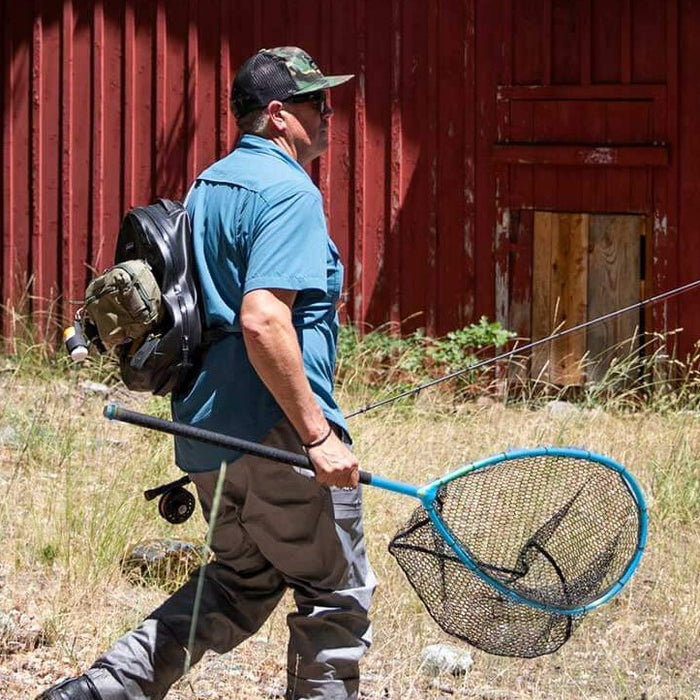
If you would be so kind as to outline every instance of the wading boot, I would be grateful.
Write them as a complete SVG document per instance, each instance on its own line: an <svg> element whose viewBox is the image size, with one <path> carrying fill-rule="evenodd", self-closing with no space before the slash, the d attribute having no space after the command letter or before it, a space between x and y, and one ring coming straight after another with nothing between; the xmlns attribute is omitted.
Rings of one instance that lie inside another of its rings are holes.
<svg viewBox="0 0 700 700"><path fill-rule="evenodd" d="M91 680L85 674L78 677L68 679L59 683L44 691L35 700L102 700L100 696Z"/></svg>

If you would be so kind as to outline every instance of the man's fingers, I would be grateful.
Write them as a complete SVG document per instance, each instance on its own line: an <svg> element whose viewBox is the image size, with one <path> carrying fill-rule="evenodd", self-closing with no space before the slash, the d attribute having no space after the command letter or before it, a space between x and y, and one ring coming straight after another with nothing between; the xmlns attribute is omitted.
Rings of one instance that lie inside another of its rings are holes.
<svg viewBox="0 0 700 700"><path fill-rule="evenodd" d="M308 451L313 462L317 480L326 485L344 488L355 488L359 482L359 466L357 457L339 440L336 444L323 445Z"/></svg>

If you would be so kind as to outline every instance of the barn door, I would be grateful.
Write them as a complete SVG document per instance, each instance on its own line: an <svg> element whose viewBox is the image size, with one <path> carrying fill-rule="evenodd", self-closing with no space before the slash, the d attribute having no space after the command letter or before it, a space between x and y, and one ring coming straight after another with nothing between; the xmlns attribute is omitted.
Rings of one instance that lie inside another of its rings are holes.
<svg viewBox="0 0 700 700"><path fill-rule="evenodd" d="M642 278L641 253L644 243L644 217L639 215L566 214L553 212L535 212L533 249L532 340L543 338L557 331L573 327L639 301ZM614 357L628 355L638 347L638 314L624 314L534 348L531 367L532 375L560 386L581 386L587 381L596 381L603 377Z"/></svg>

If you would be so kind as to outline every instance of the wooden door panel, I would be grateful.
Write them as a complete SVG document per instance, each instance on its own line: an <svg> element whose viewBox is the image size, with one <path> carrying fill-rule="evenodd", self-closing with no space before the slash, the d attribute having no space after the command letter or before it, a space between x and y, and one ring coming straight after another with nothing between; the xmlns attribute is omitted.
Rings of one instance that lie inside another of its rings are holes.
<svg viewBox="0 0 700 700"><path fill-rule="evenodd" d="M640 242L642 235L643 217L626 215L597 215L590 217L589 240L589 262L588 295L589 318L595 319L640 301ZM639 346L639 314L629 312L590 326L587 335L587 348L591 362L588 369L588 380L602 380L613 358L632 354Z"/></svg>
<svg viewBox="0 0 700 700"><path fill-rule="evenodd" d="M549 336L554 331L572 327L584 322L587 318L588 214L563 214L547 212L536 212L534 231L533 292L533 340ZM570 334L533 349L533 373L536 377L542 372L548 381L558 385L582 385L583 375L580 361L585 352L585 337L581 334Z"/></svg>

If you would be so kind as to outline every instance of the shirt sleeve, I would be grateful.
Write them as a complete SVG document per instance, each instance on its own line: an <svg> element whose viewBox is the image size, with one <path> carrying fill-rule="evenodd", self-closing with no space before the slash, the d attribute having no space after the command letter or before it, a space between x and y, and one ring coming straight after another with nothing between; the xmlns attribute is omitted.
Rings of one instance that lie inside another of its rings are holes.
<svg viewBox="0 0 700 700"><path fill-rule="evenodd" d="M276 202L265 207L256 224L249 253L246 278L243 289L244 293L259 289L275 288L299 291L308 290L317 290L325 294L327 285L326 277L327 229L320 196L312 192L293 192L286 196L277 198Z"/></svg>

